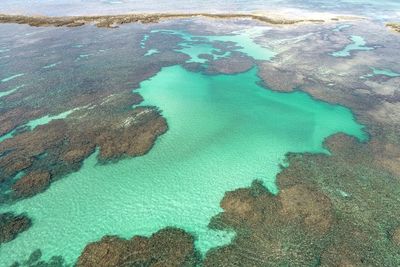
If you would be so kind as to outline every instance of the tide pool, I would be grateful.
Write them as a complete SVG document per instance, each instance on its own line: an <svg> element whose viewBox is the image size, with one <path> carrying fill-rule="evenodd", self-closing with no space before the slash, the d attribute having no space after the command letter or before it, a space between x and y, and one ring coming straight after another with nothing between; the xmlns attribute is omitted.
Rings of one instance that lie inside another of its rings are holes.
<svg viewBox="0 0 400 267"><path fill-rule="evenodd" d="M6 91L0 92L0 98L8 95L13 93L19 89L24 87L26 85L22 84L24 85L17 86L11 89Z"/></svg>
<svg viewBox="0 0 400 267"><path fill-rule="evenodd" d="M384 76L391 78L398 77L400 77L400 74L393 71L389 69L380 69L373 67L371 67L372 73L371 73L364 75L360 76L361 79L364 79L373 77L381 75Z"/></svg>
<svg viewBox="0 0 400 267"><path fill-rule="evenodd" d="M149 49L145 54L145 56L148 56L159 53L159 50L157 49Z"/></svg>
<svg viewBox="0 0 400 267"><path fill-rule="evenodd" d="M14 79L22 76L26 74L23 73L18 74L14 75L13 75L2 79L1 82L6 82L10 81Z"/></svg>
<svg viewBox="0 0 400 267"><path fill-rule="evenodd" d="M0 211L26 212L33 220L33 226L13 241L0 246L0 266L7 266L17 259L26 259L33 250L41 248L45 259L55 255L62 255L70 263L74 262L88 242L98 240L107 233L129 238L135 235L148 235L166 226L178 226L192 233L197 237L196 246L203 253L213 247L229 243L235 235L231 232L209 230L207 226L211 217L220 212L219 203L226 191L249 186L254 179L262 180L265 186L273 193L279 193L274 180L287 152L327 153L321 144L325 138L337 132L343 132L365 140L366 136L361 125L357 123L349 109L315 100L303 92L285 93L275 92L259 86L256 67L245 73L233 75L207 75L187 71L181 66L164 67L156 76L141 83L138 91L146 101L141 105L154 105L160 108L169 125L167 133L160 137L150 152L142 157L124 159L114 164L98 165L95 154L86 160L81 170L53 183L47 191L8 207L2 207Z"/></svg>
<svg viewBox="0 0 400 267"><path fill-rule="evenodd" d="M372 67L374 68L372 68L373 74L374 76L381 75L383 75L389 77L399 77L400 75L400 74L393 71L389 69L380 69Z"/></svg>
<svg viewBox="0 0 400 267"><path fill-rule="evenodd" d="M47 115L37 119L32 120L21 126L22 127L27 127L31 130L35 129L38 126L47 124L53 120L60 119L64 119L74 111L80 109L78 108L71 110L55 115ZM2 142L7 139L12 138L17 131L18 130L14 130L2 136L0 136L0 142Z"/></svg>
<svg viewBox="0 0 400 267"><path fill-rule="evenodd" d="M375 48L366 46L366 42L365 41L361 36L356 36L354 35L349 39L353 42L342 49L342 50L331 53L332 56L337 57L348 57L350 56L352 51L365 51L372 50Z"/></svg>
<svg viewBox="0 0 400 267"><path fill-rule="evenodd" d="M235 47L231 48L230 51L239 51L257 60L271 60L277 53L254 41L258 38L262 36L265 29L265 27L253 27L246 29L232 32L232 35L193 35L184 31L170 30L154 30L150 33L161 33L177 35L181 37L184 41L180 43L180 48L175 51L177 51L188 55L192 58L188 62L206 63L207 59L198 56L205 55L211 56L214 59L224 58L230 56L231 52L224 52L220 49L217 48L212 44L216 42L235 43ZM141 43L145 43L149 36L145 35Z"/></svg>

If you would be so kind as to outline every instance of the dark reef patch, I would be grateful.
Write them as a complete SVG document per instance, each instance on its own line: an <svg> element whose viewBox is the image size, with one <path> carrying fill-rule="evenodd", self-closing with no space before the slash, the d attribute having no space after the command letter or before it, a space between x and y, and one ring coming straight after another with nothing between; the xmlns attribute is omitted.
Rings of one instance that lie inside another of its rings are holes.
<svg viewBox="0 0 400 267"><path fill-rule="evenodd" d="M224 211L213 219L210 226L221 229L236 229L237 236L233 243L225 247L214 249L206 255L204 266L275 266L279 265L302 266L398 266L400 262L400 250L396 244L397 232L393 232L392 238L386 233L400 223L400 214L397 208L400 203L397 197L400 180L374 163L375 156L371 149L371 144L362 144L347 136L339 134L327 139L326 146L332 151L332 155L292 154L288 156L289 166L278 175L277 180L281 192L276 196L271 195L258 183L254 183L251 188L235 190L226 194L221 204Z"/></svg>
<svg viewBox="0 0 400 267"><path fill-rule="evenodd" d="M45 190L50 184L50 180L51 178L49 172L43 171L33 171L19 179L12 187L14 191L14 197L19 198L27 197L32 196L40 192Z"/></svg>
<svg viewBox="0 0 400 267"><path fill-rule="evenodd" d="M196 266L198 259L194 246L194 238L189 234L177 228L164 228L148 238L140 236L135 236L129 240L124 239L114 236L105 236L99 241L88 244L83 251L77 262L77 267L87 267L96 266L100 267L113 266L182 266Z"/></svg>
<svg viewBox="0 0 400 267"><path fill-rule="evenodd" d="M10 23L27 24L31 26L41 27L45 26L66 27L78 27L87 24L94 24L99 27L103 27L112 28L122 24L133 23L157 23L162 20L169 19L181 19L198 17L202 17L214 19L251 19L259 22L276 25L286 25L302 23L322 23L327 22L323 19L311 19L303 18L299 19L270 17L265 15L260 15L241 13L159 13L151 13L147 14L130 14L94 16L75 16L57 17L35 16L14 15L0 14L0 23ZM357 19L356 17L348 17L343 16L334 18L338 20ZM326 20L329 21L331 17Z"/></svg>
<svg viewBox="0 0 400 267"><path fill-rule="evenodd" d="M13 263L10 267L69 267L74 265L68 264L66 263L63 257L59 256L53 256L47 261L42 259L42 252L39 248L31 253L28 259L23 261L17 261Z"/></svg>
<svg viewBox="0 0 400 267"><path fill-rule="evenodd" d="M252 58L245 56L240 53L233 52L231 56L226 58L222 58L215 60L210 60L210 63L204 73L211 74L234 74L246 72L254 66L254 61Z"/></svg>
<svg viewBox="0 0 400 267"><path fill-rule="evenodd" d="M116 96L111 96L103 103L101 108L83 109L78 112L79 119L55 120L45 125L39 126L31 131L19 134L13 138L0 143L0 151L8 151L12 148L11 152L0 158L0 178L3 182L13 178L20 171L27 173L12 186L14 192L12 196L18 198L31 196L46 189L52 180L80 168L84 159L94 152L97 146L99 150L99 160L104 163L111 160L116 160L126 156L139 156L145 154L152 146L156 138L167 130L166 122L157 109L149 107L138 107L132 110L128 108L136 101L129 101L126 110L118 108L126 98L120 99ZM130 96L125 96L128 101Z"/></svg>
<svg viewBox="0 0 400 267"><path fill-rule="evenodd" d="M400 32L400 23L396 23L394 22L392 23L387 23L386 26L397 32Z"/></svg>
<svg viewBox="0 0 400 267"><path fill-rule="evenodd" d="M8 212L6 213L1 213L0 215L0 245L2 244L1 243L5 243L11 241L16 238L18 234L22 232L27 230L31 225L32 224L31 219L27 217L28 216L22 214L20 215L16 215L12 213Z"/></svg>

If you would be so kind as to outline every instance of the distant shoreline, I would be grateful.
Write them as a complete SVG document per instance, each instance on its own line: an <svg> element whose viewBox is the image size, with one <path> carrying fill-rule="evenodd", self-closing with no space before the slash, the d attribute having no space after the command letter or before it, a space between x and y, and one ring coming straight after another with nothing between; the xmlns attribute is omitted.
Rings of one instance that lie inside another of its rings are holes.
<svg viewBox="0 0 400 267"><path fill-rule="evenodd" d="M396 23L394 22L392 23L388 23L385 25L396 32L400 33L400 22Z"/></svg>
<svg viewBox="0 0 400 267"><path fill-rule="evenodd" d="M301 18L303 19L291 19L283 17L275 17L264 15L240 13L150 13L148 14L144 13L142 14L105 15L91 16L64 16L60 17L38 16L12 15L0 14L0 23L10 23L25 24L38 27L42 26L69 27L76 27L91 24L95 25L98 27L113 28L118 26L118 25L130 23L157 23L162 20L171 19L177 19L201 17L215 19L250 19L269 24L276 25L290 25L302 23L323 23L335 21L361 19L361 17L351 16L333 16L321 19L317 18L313 19Z"/></svg>

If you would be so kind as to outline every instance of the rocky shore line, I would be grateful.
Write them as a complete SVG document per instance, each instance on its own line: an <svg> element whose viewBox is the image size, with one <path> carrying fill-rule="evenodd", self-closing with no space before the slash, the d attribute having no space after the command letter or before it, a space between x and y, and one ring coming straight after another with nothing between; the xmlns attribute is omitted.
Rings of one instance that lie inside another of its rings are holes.
<svg viewBox="0 0 400 267"><path fill-rule="evenodd" d="M70 16L60 17L38 16L10 15L4 14L0 14L0 23L14 23L40 27L44 26L67 27L76 27L88 24L93 24L98 27L113 28L119 25L129 23L157 23L162 20L171 19L180 19L200 17L214 19L249 19L258 21L263 23L275 25L290 25L302 23L323 23L331 21L347 20L360 19L356 17L344 16L335 16L324 18L301 18L297 19L274 16L261 15L257 14L235 13L227 13L225 14L219 13L152 13L150 14L135 14L113 15L89 16Z"/></svg>
<svg viewBox="0 0 400 267"><path fill-rule="evenodd" d="M5 243L11 241L16 238L18 234L28 229L31 225L31 219L24 215L16 215L12 213L8 212L6 213L0 213L0 244Z"/></svg>
<svg viewBox="0 0 400 267"><path fill-rule="evenodd" d="M395 31L400 33L400 23L388 23L385 25Z"/></svg>

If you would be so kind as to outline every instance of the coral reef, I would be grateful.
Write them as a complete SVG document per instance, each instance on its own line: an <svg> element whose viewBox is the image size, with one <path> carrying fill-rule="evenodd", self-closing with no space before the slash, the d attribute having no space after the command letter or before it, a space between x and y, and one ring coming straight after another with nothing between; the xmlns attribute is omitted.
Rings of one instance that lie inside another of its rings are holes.
<svg viewBox="0 0 400 267"><path fill-rule="evenodd" d="M33 16L14 15L0 14L0 23L10 23L27 24L31 26L51 26L60 27L64 26L69 27L76 27L88 24L94 24L99 27L104 27L111 28L121 24L132 23L156 23L161 20L170 19L178 19L185 18L202 17L216 19L250 19L269 24L284 25L302 23L321 23L326 22L325 19L297 19L280 17L280 18L270 17L266 15L249 14L241 13L225 13L221 14L215 13L155 13L153 14L136 14L114 15L92 16L81 16L59 17ZM337 17L327 18L327 21L334 19L339 20L354 19L356 18Z"/></svg>
<svg viewBox="0 0 400 267"><path fill-rule="evenodd" d="M387 23L386 26L392 29L397 32L400 32L400 23Z"/></svg>
<svg viewBox="0 0 400 267"><path fill-rule="evenodd" d="M36 249L38 250L33 251L27 260L14 262L10 267L68 267L72 266L71 264L67 264L64 259L60 256L52 256L48 261L40 259L42 258L42 252L40 249Z"/></svg>
<svg viewBox="0 0 400 267"><path fill-rule="evenodd" d="M0 244L3 243L8 242L16 238L18 234L28 229L31 225L31 221L27 216L23 215L15 215L12 213L6 212L8 213L4 213L0 214Z"/></svg>
<svg viewBox="0 0 400 267"><path fill-rule="evenodd" d="M79 119L55 120L45 125L39 126L33 130L22 133L12 138L0 143L0 154L4 154L0 159L0 181L6 181L13 178L19 171L23 171L27 174L13 184L14 196L18 198L31 196L46 189L54 177L59 177L79 168L85 158L94 152L97 146L99 150L99 160L103 162L119 159L124 156L137 156L145 154L152 146L156 138L167 130L166 122L155 108L145 107L138 107L132 110L112 110L105 105L119 105L119 101L115 103L111 101L104 104L101 110L97 108L81 110L79 114Z"/></svg>
<svg viewBox="0 0 400 267"><path fill-rule="evenodd" d="M251 188L235 190L226 194L220 206L225 210L213 219L209 226L220 229L235 229L238 234L233 243L227 246L210 251L207 255L204 264L206 266L275 266L279 265L302 266L396 266L400 264L400 248L396 247L398 235L397 228L390 237L389 232L400 223L399 215L395 207L400 204L397 195L400 181L381 167L373 163L374 155L371 151L371 144L364 144L344 135L339 134L327 139L326 146L332 151L332 155L288 154L289 166L278 175L277 181L281 191L276 197L265 191L260 183L254 182Z"/></svg>
<svg viewBox="0 0 400 267"><path fill-rule="evenodd" d="M96 266L100 267L105 266L183 266L196 266L197 258L194 247L194 240L192 236L182 230L174 228L164 228L148 238L139 236L135 236L131 239L127 240L114 236L105 236L99 241L88 244L83 251L77 262L77 267L83 267Z"/></svg>
<svg viewBox="0 0 400 267"><path fill-rule="evenodd" d="M33 171L27 175L24 176L17 181L12 187L15 193L15 197L20 198L32 196L42 191L43 191L49 186L50 182L50 177L51 179L49 172L43 171Z"/></svg>

